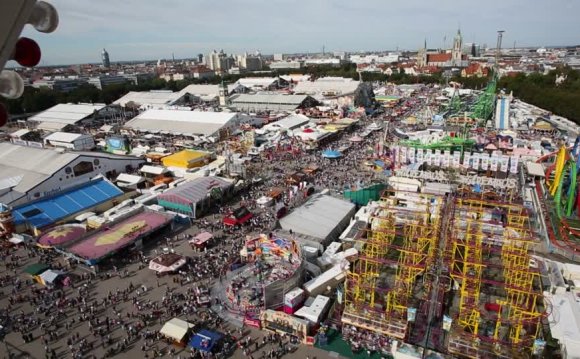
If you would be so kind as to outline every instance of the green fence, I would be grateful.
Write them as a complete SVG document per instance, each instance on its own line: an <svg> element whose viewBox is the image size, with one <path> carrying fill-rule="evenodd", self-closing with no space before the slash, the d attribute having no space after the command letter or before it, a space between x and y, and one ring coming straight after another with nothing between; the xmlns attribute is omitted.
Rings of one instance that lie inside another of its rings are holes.
<svg viewBox="0 0 580 359"><path fill-rule="evenodd" d="M376 184L369 187L354 191L348 190L344 191L344 198L358 205L364 206L370 201L374 201L379 199L382 193L386 189L386 184Z"/></svg>

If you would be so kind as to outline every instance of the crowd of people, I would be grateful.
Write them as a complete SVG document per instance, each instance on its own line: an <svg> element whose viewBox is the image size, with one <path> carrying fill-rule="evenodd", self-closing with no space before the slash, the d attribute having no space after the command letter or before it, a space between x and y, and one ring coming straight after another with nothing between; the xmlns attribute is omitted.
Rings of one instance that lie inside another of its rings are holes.
<svg viewBox="0 0 580 359"><path fill-rule="evenodd" d="M220 304L220 298L212 298L209 306L199 304L197 291L210 287L226 275L238 259L246 235L271 232L275 228L277 216L274 207L264 207L257 204L259 198L267 195L272 188L283 188L279 201L290 210L308 200L308 192L299 184L287 181L289 176L310 166L318 168L303 178L315 190L330 189L332 194L339 195L345 188L362 187L370 185L378 173L365 170L363 163L374 152L373 147L385 135L385 131L373 131L361 142L353 142L349 139L377 119L362 117L359 122L339 133L326 146L334 148L349 148L337 159L322 158L319 151L302 151L299 155L274 161L261 157L255 158L255 165L261 169L261 180L246 188L227 203L214 204L207 215L175 233L164 233L167 246L176 252L189 257L186 265L172 277L156 276L145 268L148 259L158 253L158 248L145 248L140 253L115 257L96 274L83 270L82 266L52 251L38 248L30 244L0 248L0 264L3 273L0 277L1 297L0 315L1 335L5 342L8 355L38 356L40 350L46 358L103 358L130 353L143 357L206 358L224 356L239 347L250 358L276 358L289 352L282 336L268 334L257 340L223 320L210 308ZM181 349L173 345L157 331L163 323L174 317L184 317L197 328L208 328L225 334L227 343L220 354L207 353L193 349ZM71 278L71 286L54 288L37 285L31 277L25 277L22 271L25 266L37 261L66 271ZM253 213L253 217L247 224L235 228L225 225L222 219L242 204ZM214 237L203 250L192 252L187 240L201 231L211 232Z"/></svg>

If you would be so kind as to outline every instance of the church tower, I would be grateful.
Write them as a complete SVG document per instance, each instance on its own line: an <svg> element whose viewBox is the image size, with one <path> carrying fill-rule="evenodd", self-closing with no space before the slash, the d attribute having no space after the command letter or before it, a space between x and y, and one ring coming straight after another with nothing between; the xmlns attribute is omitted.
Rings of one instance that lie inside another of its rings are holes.
<svg viewBox="0 0 580 359"><path fill-rule="evenodd" d="M421 50L420 48L417 55L417 66L419 67L423 67L427 65L427 45L426 38L424 42L424 46Z"/></svg>
<svg viewBox="0 0 580 359"><path fill-rule="evenodd" d="M222 81L218 88L219 94L219 103L220 107L224 107L228 105L228 94L229 96L227 85Z"/></svg>
<svg viewBox="0 0 580 359"><path fill-rule="evenodd" d="M458 29L457 33L454 39L452 53L452 61L453 65L458 66L460 66L462 62L462 49L463 45L462 41L462 37L460 29Z"/></svg>

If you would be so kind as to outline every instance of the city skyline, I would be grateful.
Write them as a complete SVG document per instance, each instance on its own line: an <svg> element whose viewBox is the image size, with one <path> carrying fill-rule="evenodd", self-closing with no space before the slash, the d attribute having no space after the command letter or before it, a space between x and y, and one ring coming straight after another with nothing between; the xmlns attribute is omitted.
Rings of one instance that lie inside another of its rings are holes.
<svg viewBox="0 0 580 359"><path fill-rule="evenodd" d="M558 0L547 3L536 3L533 7L521 0L491 0L480 6L444 0L432 5L415 0L407 1L391 1L388 5L378 0L369 0L359 5L337 0L324 0L308 3L308 8L287 0L261 1L254 0L213 2L208 0L186 2L175 0L166 1L161 5L150 0L118 2L104 0L99 2L64 0L53 0L60 15L60 28L53 34L40 34L27 28L22 35L32 37L40 44L43 54L41 65L50 65L98 62L102 48L106 48L112 57L110 62L167 58L191 58L200 53L206 54L214 49L223 49L229 53L252 52L258 50L265 54L307 52L321 52L323 44L327 51L369 51L402 49L417 50L426 38L429 47L449 47L457 28L461 28L465 41L495 46L496 30L506 30L504 46L549 46L574 45L579 43L580 24L574 18L580 9L580 4L567 0Z"/></svg>

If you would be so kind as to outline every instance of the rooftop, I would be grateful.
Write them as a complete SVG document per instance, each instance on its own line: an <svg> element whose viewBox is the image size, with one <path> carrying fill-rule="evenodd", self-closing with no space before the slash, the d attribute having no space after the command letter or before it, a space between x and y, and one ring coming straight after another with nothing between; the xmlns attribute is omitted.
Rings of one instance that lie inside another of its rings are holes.
<svg viewBox="0 0 580 359"><path fill-rule="evenodd" d="M97 180L89 182L77 187L40 200L23 206L16 207L13 212L15 225L27 223L36 228L41 228L53 224L62 219L83 211L111 199L124 194L121 190L108 181L102 178Z"/></svg>
<svg viewBox="0 0 580 359"><path fill-rule="evenodd" d="M75 133L59 132L54 132L44 138L45 141L53 141L70 143L80 138L89 137L91 137L88 135Z"/></svg>
<svg viewBox="0 0 580 359"><path fill-rule="evenodd" d="M349 202L327 195L318 194L313 196L303 205L294 210L286 216L280 219L280 224L283 229L307 235L324 240L328 238L336 229L339 223L355 212L355 205Z"/></svg>
<svg viewBox="0 0 580 359"><path fill-rule="evenodd" d="M30 121L56 123L60 125L72 125L92 115L95 111L99 111L107 106L103 104L59 104L29 118Z"/></svg>
<svg viewBox="0 0 580 359"><path fill-rule="evenodd" d="M191 111L165 110L151 109L142 113L126 123L125 127L131 128L137 131L154 133L163 131L174 134L192 135L202 135L209 136L214 134L231 120L235 118L238 114L234 112L213 112Z"/></svg>
<svg viewBox="0 0 580 359"><path fill-rule="evenodd" d="M117 100L112 103L115 105L119 105L123 107L127 106L128 103L133 103L138 106L149 105L156 105L161 106L166 105L170 105L177 100L182 97L181 92L163 91L146 91L138 92L132 91Z"/></svg>

